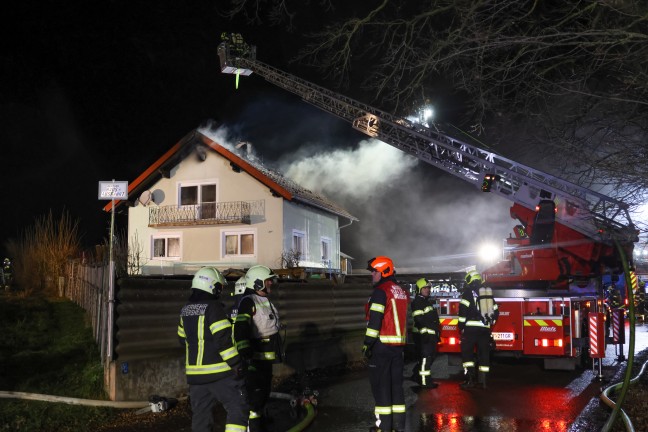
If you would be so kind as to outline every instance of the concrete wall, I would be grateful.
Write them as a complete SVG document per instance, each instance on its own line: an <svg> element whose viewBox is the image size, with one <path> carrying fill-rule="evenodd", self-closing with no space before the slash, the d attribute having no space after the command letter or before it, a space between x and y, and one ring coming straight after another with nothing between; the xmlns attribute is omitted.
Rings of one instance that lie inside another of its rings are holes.
<svg viewBox="0 0 648 432"><path fill-rule="evenodd" d="M163 278L135 277L120 279L117 285L116 305L115 356L106 373L107 388L112 400L146 400L153 394L169 397L179 397L187 392L184 373L184 350L178 341L177 332L179 312L189 296L191 277L176 276ZM365 329L364 307L372 291L368 276L367 281L336 285L327 280L314 280L306 282L281 282L273 292L272 299L279 312L281 322L287 326L283 333L286 356L284 363L275 366L275 374L279 376L359 360L361 356L361 347ZM223 296L225 304L230 297L227 291ZM227 289L233 291L233 281Z"/></svg>

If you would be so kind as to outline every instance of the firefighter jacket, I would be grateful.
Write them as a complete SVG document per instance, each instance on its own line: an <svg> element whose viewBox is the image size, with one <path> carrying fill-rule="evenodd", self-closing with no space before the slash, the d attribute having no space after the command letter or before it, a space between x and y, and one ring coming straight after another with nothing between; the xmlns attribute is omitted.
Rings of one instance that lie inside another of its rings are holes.
<svg viewBox="0 0 648 432"><path fill-rule="evenodd" d="M398 346L405 345L406 341L407 310L408 308L408 297L405 291L398 285L393 277L382 278L375 286L367 307L367 326L364 343L367 347L372 347L378 340L385 345Z"/></svg>
<svg viewBox="0 0 648 432"><path fill-rule="evenodd" d="M253 289L247 289L239 303L234 328L234 340L241 356L247 359L262 360L277 362L281 362L281 342L279 334L280 326L279 317L276 309L267 297L259 295Z"/></svg>
<svg viewBox="0 0 648 432"><path fill-rule="evenodd" d="M192 289L192 293L188 301L181 311L179 324L177 333L181 342L185 346L186 356L185 362L187 383L191 385L209 383L234 374L233 369L237 368L240 363L240 358L232 340L232 327L221 305L215 296L200 290Z"/></svg>
<svg viewBox="0 0 648 432"><path fill-rule="evenodd" d="M490 329L491 324L495 322L499 315L498 307L496 303L493 303L493 316L489 317L485 317L485 311L480 310L480 297L477 288L466 287L463 293L460 301L459 310L458 326L460 330L464 330L465 327L478 327Z"/></svg>
<svg viewBox="0 0 648 432"><path fill-rule="evenodd" d="M434 306L434 300L429 297L425 297L421 294L417 294L412 302L411 307L413 322L412 332L424 335L432 335L438 338L440 335L440 322L438 314Z"/></svg>

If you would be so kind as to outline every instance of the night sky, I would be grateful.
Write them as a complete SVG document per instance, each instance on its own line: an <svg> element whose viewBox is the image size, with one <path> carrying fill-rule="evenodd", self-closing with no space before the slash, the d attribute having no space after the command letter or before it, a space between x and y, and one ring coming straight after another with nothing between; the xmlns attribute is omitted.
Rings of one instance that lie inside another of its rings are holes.
<svg viewBox="0 0 648 432"><path fill-rule="evenodd" d="M467 184L354 131L349 124L315 108L257 76L243 77L236 91L233 76L220 74L217 51L222 31L240 31L249 43L257 46L259 60L306 79L317 80L318 72L290 62L300 36L271 27L250 27L221 18L213 1L169 2L74 2L17 2L4 12L1 89L0 93L3 196L0 246L50 211L59 216L64 209L79 220L83 246L92 246L107 238L110 216L101 210L105 203L97 199L98 181L115 180L131 181L189 131L207 124L222 125L231 144L241 140L251 141L266 164L289 174L306 187L325 193L361 220L342 232L342 249L361 265L370 257L381 254L392 255L397 265L416 266L430 262L427 258L472 252L480 240L501 240L515 223L508 215L509 203L495 196L485 196ZM312 17L304 17L303 28Z"/></svg>

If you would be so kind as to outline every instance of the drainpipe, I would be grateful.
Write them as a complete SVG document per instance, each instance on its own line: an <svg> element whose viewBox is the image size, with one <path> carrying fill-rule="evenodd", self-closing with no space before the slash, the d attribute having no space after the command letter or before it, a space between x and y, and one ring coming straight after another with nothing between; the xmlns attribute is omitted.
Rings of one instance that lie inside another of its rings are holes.
<svg viewBox="0 0 648 432"><path fill-rule="evenodd" d="M353 224L353 219L349 219L349 223L345 225L341 226L338 227L337 232L337 242L338 246L337 251L338 251L337 256L338 260L338 264L340 267L340 271L341 269L341 259L340 252L341 244L340 233L341 229L348 227Z"/></svg>

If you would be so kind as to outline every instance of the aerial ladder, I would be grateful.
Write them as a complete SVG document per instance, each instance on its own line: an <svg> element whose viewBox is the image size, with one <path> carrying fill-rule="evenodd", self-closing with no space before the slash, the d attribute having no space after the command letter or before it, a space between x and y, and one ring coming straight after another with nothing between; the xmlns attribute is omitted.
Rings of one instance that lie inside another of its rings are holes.
<svg viewBox="0 0 648 432"><path fill-rule="evenodd" d="M297 95L307 102L350 123L358 131L382 141L471 184L485 192L493 193L513 202L509 214L518 222L509 238L506 259L484 272L485 280L494 288L502 287L567 289L571 283L589 284L591 279L607 271L622 271L615 241L623 247L627 256L632 258L633 243L638 240L638 232L632 222L626 203L506 158L492 151L483 149L448 135L437 128L430 127L396 116L304 80L256 60L256 47L247 45L239 34L233 34L219 45L218 52L222 73L248 76L254 73L277 86Z"/></svg>

